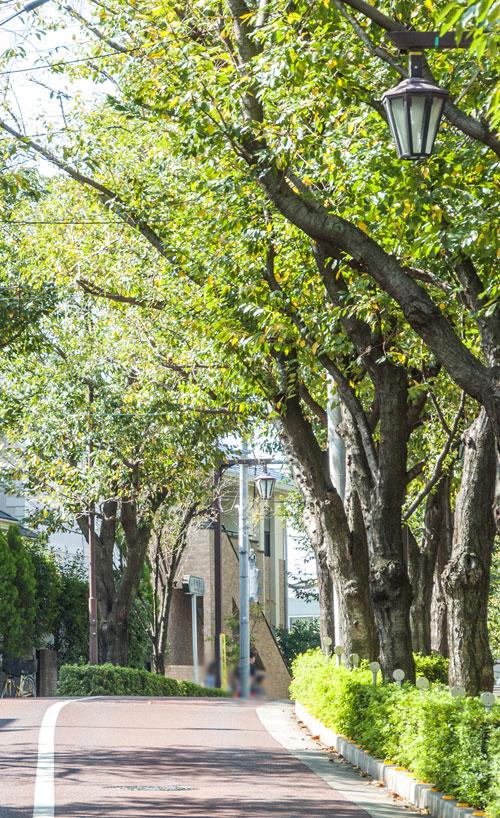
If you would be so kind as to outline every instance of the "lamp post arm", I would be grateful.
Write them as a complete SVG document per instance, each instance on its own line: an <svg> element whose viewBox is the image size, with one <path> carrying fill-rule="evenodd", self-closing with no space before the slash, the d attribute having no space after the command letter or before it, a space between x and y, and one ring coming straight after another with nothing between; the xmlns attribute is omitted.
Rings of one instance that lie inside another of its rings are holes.
<svg viewBox="0 0 500 818"><path fill-rule="evenodd" d="M49 1L47 0L31 0L31 2L27 3L24 7L8 17L0 21L1 26L26 12L34 10Z"/></svg>

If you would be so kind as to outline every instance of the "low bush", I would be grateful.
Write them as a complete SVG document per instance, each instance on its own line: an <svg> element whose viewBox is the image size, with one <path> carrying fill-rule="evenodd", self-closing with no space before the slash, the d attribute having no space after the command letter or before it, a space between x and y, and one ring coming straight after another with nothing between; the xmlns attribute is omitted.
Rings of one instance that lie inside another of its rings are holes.
<svg viewBox="0 0 500 818"><path fill-rule="evenodd" d="M369 670L337 667L334 659L326 659L320 651L311 651L297 658L293 665L293 679L290 692L310 713L336 732L357 742L369 753L407 768L442 791L478 808L486 807L493 818L500 818L500 703L489 713L476 698L454 699L444 685L436 682L429 691L422 691L407 683L400 687L395 684L372 685Z"/></svg>
<svg viewBox="0 0 500 818"><path fill-rule="evenodd" d="M276 638L286 664L288 669L291 670L291 665L296 656L309 650L320 646L320 640L319 619L313 619L311 620L298 620L293 623L290 629L282 627L276 627L275 632Z"/></svg>
<svg viewBox="0 0 500 818"><path fill-rule="evenodd" d="M219 697L229 695L224 691L217 688L205 688L188 681L180 681L139 669L117 666L111 664L95 665L67 665L62 666L59 673L58 694L62 696L135 696L158 697Z"/></svg>
<svg viewBox="0 0 500 818"><path fill-rule="evenodd" d="M416 673L417 677L424 676L431 682L440 682L446 685L448 681L448 676L449 660L438 654L424 655L415 652L414 656Z"/></svg>

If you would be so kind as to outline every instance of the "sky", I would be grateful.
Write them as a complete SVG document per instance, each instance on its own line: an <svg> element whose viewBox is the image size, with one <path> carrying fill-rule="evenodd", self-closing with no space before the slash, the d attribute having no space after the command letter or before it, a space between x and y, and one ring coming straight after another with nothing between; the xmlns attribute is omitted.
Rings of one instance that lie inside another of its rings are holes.
<svg viewBox="0 0 500 818"><path fill-rule="evenodd" d="M46 5L37 10L25 13L11 22L0 27L1 85L2 114L12 125L13 121L30 137L43 141L47 130L46 125L48 121L53 130L64 129L67 124L65 120L75 103L103 93L105 89L102 85L98 91L90 81L70 79L64 75L50 70L47 66L62 61L77 59L82 56L81 46L94 38L89 32L88 39L71 20L68 14L58 12L50 0ZM7 17L23 4L10 0L0 3L0 19ZM82 14L86 5L80 0L71 0L71 6ZM43 162L43 172L53 172L48 163Z"/></svg>

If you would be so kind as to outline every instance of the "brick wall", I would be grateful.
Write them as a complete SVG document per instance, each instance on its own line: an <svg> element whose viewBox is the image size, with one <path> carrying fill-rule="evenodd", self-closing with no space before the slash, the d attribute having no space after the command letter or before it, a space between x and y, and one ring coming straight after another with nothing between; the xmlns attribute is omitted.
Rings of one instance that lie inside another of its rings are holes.
<svg viewBox="0 0 500 818"><path fill-rule="evenodd" d="M183 575L190 574L203 577L205 581L205 596L198 601L198 637L200 666L209 664L214 654L215 622L214 597L213 533L212 529L201 529L192 536L183 556L175 584L180 586ZM191 650L191 616L190 597L177 587L173 597L169 626L169 651L167 675L183 679L192 679ZM271 698L287 698L290 677L266 619L262 617L255 623L254 632L256 649L266 672L266 691ZM221 544L222 582L222 612L223 630L230 636L226 621L239 609L239 561L236 549L237 543L232 544L230 538L223 532ZM284 561L280 559L280 609L284 617ZM269 559L265 559L258 553L259 567L266 572L266 585L268 589L271 572ZM204 678L204 670L200 667L200 679Z"/></svg>

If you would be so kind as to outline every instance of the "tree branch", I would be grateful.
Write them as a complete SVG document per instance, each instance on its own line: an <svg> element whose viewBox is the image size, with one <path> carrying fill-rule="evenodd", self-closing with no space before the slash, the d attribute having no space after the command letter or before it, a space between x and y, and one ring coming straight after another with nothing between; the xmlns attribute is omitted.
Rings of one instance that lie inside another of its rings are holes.
<svg viewBox="0 0 500 818"><path fill-rule="evenodd" d="M63 7L70 15L72 17L77 20L86 28L90 31L100 40L116 51L125 54L129 53L130 49L126 48L115 41L107 37L95 26L75 9L68 5L64 5Z"/></svg>
<svg viewBox="0 0 500 818"><path fill-rule="evenodd" d="M465 392L462 392L459 408L456 414L451 428L444 446L437 459L431 476L428 481L403 516L402 520L405 522L412 516L422 501L429 493L439 480L442 474L444 462L451 448L453 442L458 430L459 424L463 414L465 403Z"/></svg>
<svg viewBox="0 0 500 818"><path fill-rule="evenodd" d="M96 191L101 202L108 209L118 214L122 221L140 232L159 253L173 264L175 263L170 257L164 244L156 232L132 209L128 207L118 194L96 180L82 173L64 161L60 159L47 149L30 138L17 131L5 122L0 120L0 127L8 133L64 172L80 184Z"/></svg>
<svg viewBox="0 0 500 818"><path fill-rule="evenodd" d="M331 376L337 385L339 396L351 413L358 426L365 451L365 455L374 479L378 473L378 463L371 431L363 408L348 380L334 361L325 353L317 353L316 358ZM266 258L265 277L272 291L278 292L283 296L284 302L282 306L283 311L296 327L300 335L310 347L314 346L316 341L303 321L295 308L291 307L288 298L274 275L274 247L269 243Z"/></svg>

